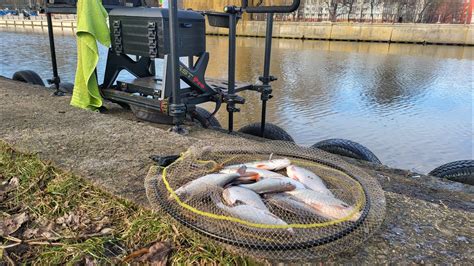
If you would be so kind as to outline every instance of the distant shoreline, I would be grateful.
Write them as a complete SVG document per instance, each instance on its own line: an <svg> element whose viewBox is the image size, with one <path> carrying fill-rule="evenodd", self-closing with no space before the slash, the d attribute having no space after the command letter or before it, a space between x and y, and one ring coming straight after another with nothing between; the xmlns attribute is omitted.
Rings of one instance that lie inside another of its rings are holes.
<svg viewBox="0 0 474 266"><path fill-rule="evenodd" d="M444 24L384 24L350 23L310 22L288 22L275 22L273 32L274 38L299 39L337 41L366 42L403 43L445 45L474 46L474 25ZM47 24L46 20L38 19L29 20L19 19L10 19L0 18L0 28L27 28L43 30L47 30ZM265 21L242 21L238 23L237 32L237 36L254 37L265 37ZM68 18L66 19L57 19L53 20L53 26L56 31L70 32L74 33L77 26L75 19ZM228 35L228 29L222 28L218 28L207 25L206 32L209 35Z"/></svg>

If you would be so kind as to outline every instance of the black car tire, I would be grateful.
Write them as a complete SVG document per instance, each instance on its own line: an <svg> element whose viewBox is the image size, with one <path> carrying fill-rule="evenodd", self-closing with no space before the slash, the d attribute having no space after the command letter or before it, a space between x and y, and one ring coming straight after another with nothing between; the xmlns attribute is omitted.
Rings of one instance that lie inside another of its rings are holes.
<svg viewBox="0 0 474 266"><path fill-rule="evenodd" d="M265 133L264 138L272 140L278 140L285 141L294 142L294 140L285 130L278 126L270 123L266 123L265 126ZM257 136L261 137L261 123L257 122L259 123L253 123L243 127L237 131L239 132L255 136Z"/></svg>
<svg viewBox="0 0 474 266"><path fill-rule="evenodd" d="M39 75L35 72L30 70L20 70L22 71L18 71L13 74L12 79L13 80L36 85L45 86L44 82L43 81Z"/></svg>
<svg viewBox="0 0 474 266"><path fill-rule="evenodd" d="M381 162L369 149L362 145L356 142L344 139L329 139L316 143L310 147L320 149L327 152L348 157L356 159L370 162L378 164L381 164Z"/></svg>
<svg viewBox="0 0 474 266"><path fill-rule="evenodd" d="M196 108L194 112L188 115L192 120L196 120L200 122L203 127L207 128L211 127L212 128L223 128L217 118L204 108L196 106Z"/></svg>
<svg viewBox="0 0 474 266"><path fill-rule="evenodd" d="M431 171L429 175L435 176L441 178L445 178L454 181L467 184L474 185L474 160L459 160L461 161L456 161L445 164L438 167Z"/></svg>

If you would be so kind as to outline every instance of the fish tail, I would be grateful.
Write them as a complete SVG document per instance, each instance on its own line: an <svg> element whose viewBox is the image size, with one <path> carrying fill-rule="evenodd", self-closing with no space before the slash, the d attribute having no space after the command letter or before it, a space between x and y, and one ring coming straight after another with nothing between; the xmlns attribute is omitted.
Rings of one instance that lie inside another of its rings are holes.
<svg viewBox="0 0 474 266"><path fill-rule="evenodd" d="M360 218L362 214L360 211L352 215L352 218L351 216L350 221L355 222L357 222ZM351 211L352 213L352 210Z"/></svg>
<svg viewBox="0 0 474 266"><path fill-rule="evenodd" d="M232 201L230 195L230 193L228 189L224 189L223 193L222 191L222 196L225 202L229 205L231 205L235 203L233 202Z"/></svg>
<svg viewBox="0 0 474 266"><path fill-rule="evenodd" d="M211 193L210 196L211 201L219 208L225 211L228 207L224 204L219 196L215 193Z"/></svg>

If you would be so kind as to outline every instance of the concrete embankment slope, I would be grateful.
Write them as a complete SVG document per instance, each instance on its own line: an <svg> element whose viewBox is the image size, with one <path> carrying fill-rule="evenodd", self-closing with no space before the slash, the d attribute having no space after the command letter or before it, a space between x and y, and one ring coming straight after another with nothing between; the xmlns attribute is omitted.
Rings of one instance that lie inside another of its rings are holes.
<svg viewBox="0 0 474 266"><path fill-rule="evenodd" d="M275 22L273 30L273 37L278 38L310 39L323 40L348 41L386 42L391 43L416 43L439 44L468 45L474 45L474 25L450 24L410 24L410 23L398 24L344 23L317 22ZM240 21L237 28L237 36L265 37L266 25L264 21ZM4 20L0 19L0 27L26 29L31 29L43 31L47 29L47 22L44 20ZM74 31L78 24L73 20L63 20L59 19L53 21L54 30L65 31ZM228 35L228 29L214 27L207 25L206 30L207 34L214 35Z"/></svg>
<svg viewBox="0 0 474 266"><path fill-rule="evenodd" d="M357 23L303 22L275 22L273 32L273 36L277 38L311 39L324 40L347 41L390 42L388 43L416 43L441 44L474 45L474 25L427 24L379 24ZM244 21L238 24L237 33L240 36L251 36L264 37L266 28L265 22L259 21ZM226 35L228 31L227 29L212 27L207 27L207 34Z"/></svg>
<svg viewBox="0 0 474 266"><path fill-rule="evenodd" d="M58 166L90 179L96 184L118 195L132 200L148 208L143 185L144 178L151 164L150 155L179 153L198 141L221 142L232 137L224 133L192 127L190 136L181 136L168 132L154 125L136 121L129 113L111 105L108 114L102 114L76 109L69 105L69 97L52 97L51 92L41 87L23 84L0 78L0 138L21 151L38 153L44 160L50 160ZM474 222L474 188L440 180L382 166L377 167L359 162L348 160L378 178L386 192L387 204L386 218L380 231L358 249L327 260L338 263L357 262L369 264L378 263L403 262L448 263L452 262L469 263L474 260L473 234Z"/></svg>

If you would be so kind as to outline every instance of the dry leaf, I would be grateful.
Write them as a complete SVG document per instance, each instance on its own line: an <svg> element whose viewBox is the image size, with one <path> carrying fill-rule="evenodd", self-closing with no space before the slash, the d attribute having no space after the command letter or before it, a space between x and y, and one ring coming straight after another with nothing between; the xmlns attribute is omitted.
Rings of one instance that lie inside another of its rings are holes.
<svg viewBox="0 0 474 266"><path fill-rule="evenodd" d="M10 188L11 189L17 188L19 185L19 179L18 177L14 177L9 181L8 185Z"/></svg>
<svg viewBox="0 0 474 266"><path fill-rule="evenodd" d="M0 200L5 200L5 197L6 199L8 193L16 189L19 185L19 179L16 177L14 177L10 179L9 182L5 182L0 185Z"/></svg>
<svg viewBox="0 0 474 266"><path fill-rule="evenodd" d="M82 229L86 227L85 224L90 223L90 220L85 217L80 217L84 215L81 212L77 213L71 211L71 212L65 214L61 217L57 218L55 222L59 225L64 228L69 228L73 230L75 230Z"/></svg>
<svg viewBox="0 0 474 266"><path fill-rule="evenodd" d="M28 228L28 230L27 228L23 234L23 237L26 239L30 239L34 238L38 235L39 229L35 228L35 229Z"/></svg>
<svg viewBox="0 0 474 266"><path fill-rule="evenodd" d="M106 234L110 234L114 231L113 230L112 228L105 228L101 230L100 233L105 235Z"/></svg>
<svg viewBox="0 0 474 266"><path fill-rule="evenodd" d="M85 261L84 265L87 266L93 266L97 265L97 263L94 258L93 258L89 256L88 255L85 259Z"/></svg>
<svg viewBox="0 0 474 266"><path fill-rule="evenodd" d="M158 266L165 266L167 263L169 254L172 250L172 246L170 242L157 242L151 246L147 249L141 249L132 253L124 259L124 262L136 262L148 264Z"/></svg>
<svg viewBox="0 0 474 266"><path fill-rule="evenodd" d="M15 232L20 228L22 224L28 221L28 215L25 213L19 213L21 214L16 214L9 217L4 217L0 219L0 236L7 236Z"/></svg>
<svg viewBox="0 0 474 266"><path fill-rule="evenodd" d="M168 258L170 252L171 252L172 248L171 244L168 242L157 242L149 248L148 253L142 256L139 260L140 262L149 263L152 265L162 266L166 265Z"/></svg>
<svg viewBox="0 0 474 266"><path fill-rule="evenodd" d="M94 226L94 231L96 232L100 232L104 227L104 226L109 224L110 222L110 218L106 216L101 219L95 222L93 226Z"/></svg>

